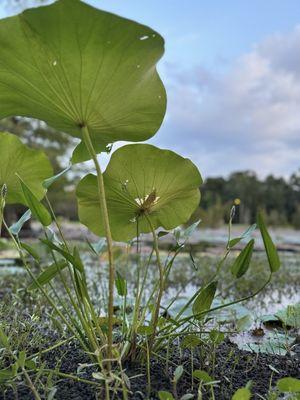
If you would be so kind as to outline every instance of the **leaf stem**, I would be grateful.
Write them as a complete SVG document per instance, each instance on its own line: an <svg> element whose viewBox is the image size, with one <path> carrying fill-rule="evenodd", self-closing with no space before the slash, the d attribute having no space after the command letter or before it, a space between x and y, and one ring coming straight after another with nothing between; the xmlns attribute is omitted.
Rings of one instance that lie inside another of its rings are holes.
<svg viewBox="0 0 300 400"><path fill-rule="evenodd" d="M113 319L114 293L115 273L115 269L113 255L113 245L110 226L109 218L105 193L105 189L102 171L95 151L91 139L88 128L83 125L82 130L83 140L94 163L97 174L99 200L102 213L106 236L109 262L109 287L108 310L108 345L107 358L112 359L113 333ZM112 362L108 361L108 369L111 370L111 363Z"/></svg>
<svg viewBox="0 0 300 400"><path fill-rule="evenodd" d="M150 227L153 238L153 245L156 256L157 262L159 269L159 286L156 305L152 319L151 324L153 328L153 332L149 341L149 348L150 354L155 340L157 327L159 316L159 312L165 284L164 273L164 269L161 261L160 256L157 237L153 226L150 219L149 219L147 215L145 215L145 216Z"/></svg>

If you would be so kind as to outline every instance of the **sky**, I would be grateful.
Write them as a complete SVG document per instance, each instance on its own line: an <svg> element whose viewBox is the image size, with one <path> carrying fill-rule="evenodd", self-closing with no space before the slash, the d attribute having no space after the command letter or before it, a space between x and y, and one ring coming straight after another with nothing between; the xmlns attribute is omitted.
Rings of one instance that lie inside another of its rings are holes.
<svg viewBox="0 0 300 400"><path fill-rule="evenodd" d="M234 170L253 170L261 177L271 174L287 177L300 167L300 0L254 0L248 1L228 0L89 0L87 2L95 6L148 25L163 35L166 42L166 53L157 67L166 87L168 96L167 114L160 130L150 142L162 148L169 148L193 160L204 177L221 175L226 176ZM0 17L9 14L0 0Z"/></svg>

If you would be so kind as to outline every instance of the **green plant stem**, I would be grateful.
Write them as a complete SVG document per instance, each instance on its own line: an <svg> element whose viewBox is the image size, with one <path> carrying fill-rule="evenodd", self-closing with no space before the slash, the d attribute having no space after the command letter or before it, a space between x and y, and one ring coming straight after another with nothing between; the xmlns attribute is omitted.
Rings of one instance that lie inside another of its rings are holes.
<svg viewBox="0 0 300 400"><path fill-rule="evenodd" d="M32 381L25 368L23 366L21 369L23 374L24 374L26 380L36 400L41 400L41 398L34 385Z"/></svg>
<svg viewBox="0 0 300 400"><path fill-rule="evenodd" d="M192 319L201 317L201 316L212 312L221 309L246 301L254 297L259 293L270 283L272 277L271 273L267 281L256 291L250 295L244 297L239 299L238 300L223 304L224 305L217 306L208 310L203 311L197 314L186 317L178 321L178 324L183 324L190 321ZM170 327L174 327L169 325L169 326L162 328L160 332L169 328ZM178 329L178 325L177 327L172 329L169 333L169 334Z"/></svg>
<svg viewBox="0 0 300 400"><path fill-rule="evenodd" d="M80 382L89 384L100 387L101 385L101 384L94 381L85 379L71 374L65 373L52 369L43 369L43 372L47 372L65 378L71 379L77 382Z"/></svg>
<svg viewBox="0 0 300 400"><path fill-rule="evenodd" d="M109 287L108 310L108 359L112 359L113 333L113 318L114 296L115 273L115 269L113 255L113 245L110 226L108 211L107 206L103 176L99 162L91 140L88 128L85 125L82 129L82 133L84 141L90 155L93 160L97 174L99 200L101 208L105 230L107 243L107 247L109 262ZM112 362L108 361L108 369L112 368L111 367L111 363Z"/></svg>
<svg viewBox="0 0 300 400"><path fill-rule="evenodd" d="M153 245L156 256L158 266L159 270L159 286L156 305L152 319L151 324L153 328L153 332L150 338L149 343L149 348L150 354L155 340L159 315L160 307L165 285L164 273L164 269L162 264L161 262L158 244L157 236L154 229L152 224L149 218L146 216L147 221L149 224L153 238Z"/></svg>
<svg viewBox="0 0 300 400"><path fill-rule="evenodd" d="M83 347L85 351L88 351L88 348L82 339L73 328L72 326L65 317L62 313L48 294L40 284L33 273L28 265L21 249L17 241L13 235L11 233L4 219L3 220L3 224L5 227L15 246L18 251L23 264L26 270L46 299L51 306L56 312L68 328L79 341Z"/></svg>
<svg viewBox="0 0 300 400"><path fill-rule="evenodd" d="M2 230L3 218L4 212L5 202L1 195L0 196L0 236L1 238Z"/></svg>
<svg viewBox="0 0 300 400"><path fill-rule="evenodd" d="M85 317L85 313L81 303L81 297L77 287L76 282L74 276L74 272L73 272L69 263L67 263L72 282L76 295L78 303L78 307L76 304L74 306L74 300L72 295L71 295L67 284L63 283L66 291L69 297L72 304L78 315L80 320ZM103 344L104 340L104 335L99 324L98 318L96 312L92 303L87 289L85 290L86 296L86 300L88 304L88 308L91 314L94 323L97 330L98 334L102 341ZM50 201L47 195L45 197L52 216L61 238L68 252L71 253L69 248L68 243L63 233L63 231L57 219L54 211ZM45 231L45 235L49 240L46 230ZM53 251L51 250L52 255L54 255ZM62 280L65 279L61 277ZM59 272L61 274L60 269Z"/></svg>

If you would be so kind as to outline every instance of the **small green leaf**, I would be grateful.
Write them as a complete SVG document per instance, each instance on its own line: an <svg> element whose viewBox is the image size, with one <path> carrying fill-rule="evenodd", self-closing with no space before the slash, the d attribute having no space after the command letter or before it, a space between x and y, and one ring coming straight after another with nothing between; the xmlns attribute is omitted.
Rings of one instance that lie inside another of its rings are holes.
<svg viewBox="0 0 300 400"><path fill-rule="evenodd" d="M174 400L174 399L173 395L169 392L165 391L160 391L158 392L159 400Z"/></svg>
<svg viewBox="0 0 300 400"><path fill-rule="evenodd" d="M159 238L162 237L163 237L169 234L171 232L167 231L159 231L157 235Z"/></svg>
<svg viewBox="0 0 300 400"><path fill-rule="evenodd" d="M88 150L85 145L84 141L81 141L75 148L72 154L71 161L72 165L83 162L90 159L90 155ZM105 143L100 142L100 143L93 141L94 149L97 154L102 153L109 153L112 145L108 145Z"/></svg>
<svg viewBox="0 0 300 400"><path fill-rule="evenodd" d="M251 396L251 393L249 389L245 388L239 388L234 394L232 398L232 400L250 400Z"/></svg>
<svg viewBox="0 0 300 400"><path fill-rule="evenodd" d="M28 254L29 254L38 262L40 262L40 257L37 251L31 246L26 243L22 242L20 242L20 246L25 250L26 250Z"/></svg>
<svg viewBox="0 0 300 400"><path fill-rule="evenodd" d="M193 334L188 334L190 335L185 336L181 343L181 347L184 348L194 348L198 346L202 343L202 341L197 335Z"/></svg>
<svg viewBox="0 0 300 400"><path fill-rule="evenodd" d="M81 272L83 272L83 265L81 260L79 259L81 258L77 259L74 256L64 249L54 244L54 243L47 239L41 239L40 241L48 247L48 248L53 250L59 253L76 268Z"/></svg>
<svg viewBox="0 0 300 400"><path fill-rule="evenodd" d="M126 281L118 271L117 271L116 275L116 279L115 282L118 294L123 297L127 295L127 283Z"/></svg>
<svg viewBox="0 0 300 400"><path fill-rule="evenodd" d="M4 383L9 380L15 377L16 373L14 369L12 368L8 368L0 370L0 383Z"/></svg>
<svg viewBox="0 0 300 400"><path fill-rule="evenodd" d="M70 170L71 166L68 166L68 167L59 173L54 176L51 177L46 179L43 183L43 187L48 190L51 186L54 183L58 180L66 173Z"/></svg>
<svg viewBox="0 0 300 400"><path fill-rule="evenodd" d="M189 239L196 230L201 222L201 220L198 220L192 224L183 231L182 235L186 242Z"/></svg>
<svg viewBox="0 0 300 400"><path fill-rule="evenodd" d="M248 243L240 253L236 259L231 267L231 273L237 278L239 278L243 276L247 271L250 265L250 262L252 257L254 245L254 239L253 239L248 242Z"/></svg>
<svg viewBox="0 0 300 400"><path fill-rule="evenodd" d="M257 218L257 222L260 230L267 256L271 273L273 273L279 270L281 264L280 261L276 248L268 232L266 227L261 213L259 213Z"/></svg>
<svg viewBox="0 0 300 400"><path fill-rule="evenodd" d="M0 327L0 346L6 349L10 348L9 347L9 340L7 336L1 326Z"/></svg>
<svg viewBox="0 0 300 400"><path fill-rule="evenodd" d="M137 333L144 336L149 336L153 334L153 327L148 325L149 326L139 326L137 329Z"/></svg>
<svg viewBox="0 0 300 400"><path fill-rule="evenodd" d="M214 329L209 333L209 337L214 344L217 345L218 345L223 342L225 338L225 334L218 330Z"/></svg>
<svg viewBox="0 0 300 400"><path fill-rule="evenodd" d="M26 352L24 351L20 351L18 356L17 363L18 367L20 368L24 368L25 364L26 356Z"/></svg>
<svg viewBox="0 0 300 400"><path fill-rule="evenodd" d="M237 320L236 325L237 330L238 332L242 332L247 331L251 327L253 322L253 318L251 314L248 314L241 317L241 318Z"/></svg>
<svg viewBox="0 0 300 400"><path fill-rule="evenodd" d="M173 379L175 383L177 383L183 374L184 370L182 365L178 365L180 366L177 366L174 372L174 379Z"/></svg>
<svg viewBox="0 0 300 400"><path fill-rule="evenodd" d="M299 393L300 391L300 380L296 378L290 377L286 377L277 381L277 385L278 389L282 392L293 393Z"/></svg>
<svg viewBox="0 0 300 400"><path fill-rule="evenodd" d="M36 368L36 362L32 359L28 359L25 361L25 365L26 369L31 370L35 370Z"/></svg>
<svg viewBox="0 0 300 400"><path fill-rule="evenodd" d="M257 226L256 224L252 224L246 231L244 231L240 237L234 238L229 241L229 247L232 248L243 239L250 235L256 228Z"/></svg>
<svg viewBox="0 0 300 400"><path fill-rule="evenodd" d="M78 248L75 246L73 250L73 260L72 265L76 268L81 272L85 271L84 270L84 266L81 259Z"/></svg>
<svg viewBox="0 0 300 400"><path fill-rule="evenodd" d="M206 371L202 370L194 370L193 373L193 377L200 381L204 382L205 383L209 383L214 381L214 377L213 379Z"/></svg>
<svg viewBox="0 0 300 400"><path fill-rule="evenodd" d="M95 255L100 255L105 250L106 246L106 239L102 238L97 242L95 243L91 243L87 238L86 240L88 244L88 245L92 251Z"/></svg>
<svg viewBox="0 0 300 400"><path fill-rule="evenodd" d="M190 400L194 398L194 395L190 393L188 393L186 394L181 397L180 396L180 400Z"/></svg>
<svg viewBox="0 0 300 400"><path fill-rule="evenodd" d="M41 223L43 226L47 226L51 224L52 222L52 218L50 214L43 204L39 201L22 179L22 178L19 177L21 186L26 202L32 213Z"/></svg>
<svg viewBox="0 0 300 400"><path fill-rule="evenodd" d="M37 289L40 285L42 286L48 283L62 270L67 266L67 264L65 260L61 260L56 263L54 263L47 267L46 268L37 278L37 284L35 281L30 284L28 288L28 290L33 290Z"/></svg>
<svg viewBox="0 0 300 400"><path fill-rule="evenodd" d="M211 308L212 303L216 292L218 282L217 281L213 281L203 288L198 295L195 300L192 308L195 318L200 319L204 316L203 315L197 316L198 314L203 313Z"/></svg>
<svg viewBox="0 0 300 400"><path fill-rule="evenodd" d="M9 230L13 235L17 236L21 230L24 224L29 220L30 220L32 214L30 209L28 209L21 217L17 222L10 226Z"/></svg>

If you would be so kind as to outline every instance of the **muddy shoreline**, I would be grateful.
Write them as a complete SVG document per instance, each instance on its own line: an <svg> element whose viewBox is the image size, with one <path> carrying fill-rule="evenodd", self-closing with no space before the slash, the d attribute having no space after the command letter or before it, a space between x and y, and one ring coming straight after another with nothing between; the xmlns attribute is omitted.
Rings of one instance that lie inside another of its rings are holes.
<svg viewBox="0 0 300 400"><path fill-rule="evenodd" d="M212 371L205 364L205 360L200 360L200 353L194 352L194 369L204 369L219 382L214 389L216 399L223 400L230 399L235 391L252 381L252 387L253 399L259 399L259 395L267 395L272 376L274 387L277 380L286 376L300 378L300 345L295 346L295 355L280 356L276 355L258 354L240 350L226 339L216 350L216 362ZM162 390L173 392L173 386L171 379L176 365L182 365L185 371L177 387L177 398L188 393L193 393L196 397L197 389L197 384L194 380L194 387L191 386L191 355L189 350L185 350L180 354L177 345L167 368L164 362L153 359L151 363L151 390L150 399L158 399L157 391ZM55 369L59 365L59 372L75 375L79 364L91 363L89 357L74 343L70 343L43 355L41 359L47 369ZM58 400L92 400L104 398L104 393L93 385L64 378L55 378L56 393L54 398ZM129 399L136 400L147 399L147 392L146 365L135 364L127 362L123 366L130 380L130 390ZM0 394L0 400L30 400L34 399L30 391L23 383L19 383L15 392L10 388ZM83 379L94 380L92 373L96 371L95 367L89 367L83 369L79 376ZM203 393L203 399L210 399L210 392ZM121 394L114 399L123 399ZM53 342L53 337L48 339Z"/></svg>

